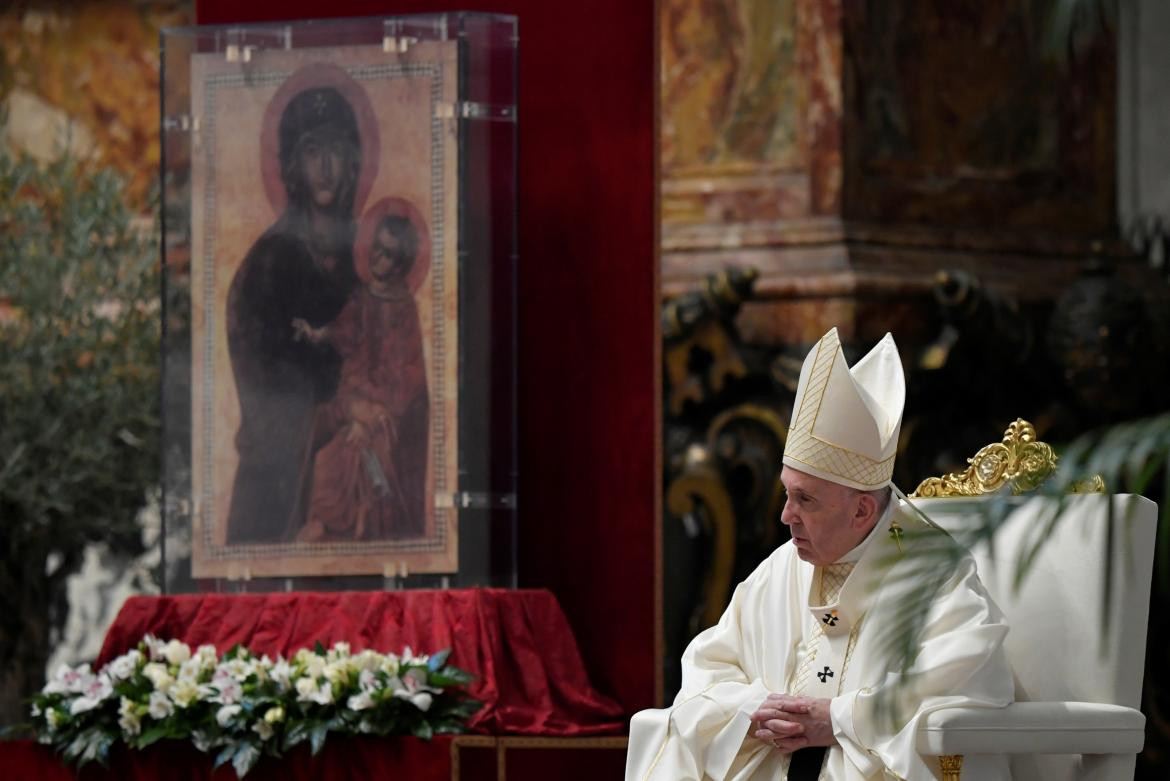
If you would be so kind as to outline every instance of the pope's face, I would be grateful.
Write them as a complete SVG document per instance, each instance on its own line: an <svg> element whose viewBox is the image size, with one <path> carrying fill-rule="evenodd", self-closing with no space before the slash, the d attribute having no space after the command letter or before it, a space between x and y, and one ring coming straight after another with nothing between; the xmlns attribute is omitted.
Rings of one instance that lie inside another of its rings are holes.
<svg viewBox="0 0 1170 781"><path fill-rule="evenodd" d="M780 478L786 490L786 499L780 520L789 527L796 550L801 559L818 566L835 562L859 544L872 527L872 513L866 513L860 505L863 494L849 488L784 466Z"/></svg>

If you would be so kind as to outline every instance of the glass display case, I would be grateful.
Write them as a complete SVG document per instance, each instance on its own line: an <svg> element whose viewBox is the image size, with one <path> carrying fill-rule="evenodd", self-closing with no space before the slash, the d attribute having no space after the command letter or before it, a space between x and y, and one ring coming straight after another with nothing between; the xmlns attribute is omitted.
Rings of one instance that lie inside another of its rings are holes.
<svg viewBox="0 0 1170 781"><path fill-rule="evenodd" d="M515 586L516 480L516 18L502 15L451 13L378 18L168 29L162 35L164 566L168 592Z"/></svg>

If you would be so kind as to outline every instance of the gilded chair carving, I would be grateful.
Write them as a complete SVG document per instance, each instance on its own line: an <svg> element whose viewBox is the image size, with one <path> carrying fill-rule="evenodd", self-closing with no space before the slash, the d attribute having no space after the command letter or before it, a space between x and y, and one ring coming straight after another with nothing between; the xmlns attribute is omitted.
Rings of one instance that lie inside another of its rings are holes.
<svg viewBox="0 0 1170 781"><path fill-rule="evenodd" d="M992 541L982 540L971 545L982 580L1012 627L1004 644L1016 681L1016 702L1004 709L953 708L936 711L926 718L917 738L920 753L937 756L945 781L960 781L964 758L982 754L1008 754L1014 778L1114 781L1133 777L1136 755L1143 748L1145 719L1140 707L1157 506L1141 496L1106 495L1100 477L1081 482L1076 490L1096 494L1075 496L1017 496L1035 488L1055 470L1056 458L1049 446L1037 440L1032 425L1017 419L1001 441L978 451L966 470L923 481L911 496L931 519L963 541L988 515L985 494L1013 492L1006 517L996 527ZM1039 550L1022 582L1015 582L1022 550Z"/></svg>

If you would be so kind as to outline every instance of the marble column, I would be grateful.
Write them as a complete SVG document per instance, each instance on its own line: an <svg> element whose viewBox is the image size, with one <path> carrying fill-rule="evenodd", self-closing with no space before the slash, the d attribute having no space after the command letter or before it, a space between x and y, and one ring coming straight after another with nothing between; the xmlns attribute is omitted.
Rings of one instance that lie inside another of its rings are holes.
<svg viewBox="0 0 1170 781"><path fill-rule="evenodd" d="M769 346L805 345L836 324L847 342L871 342L890 329L913 342L933 330L929 292L939 268L963 269L1023 304L1048 302L1072 279L1089 249L1117 252L1115 140L1116 46L1111 34L1101 34L1070 59L1053 56L1045 43L1045 19L1030 6L1008 0L663 0L661 6L662 96L662 283L667 296L692 288L705 275L730 263L758 268L757 300L745 306L737 322L744 339Z"/></svg>

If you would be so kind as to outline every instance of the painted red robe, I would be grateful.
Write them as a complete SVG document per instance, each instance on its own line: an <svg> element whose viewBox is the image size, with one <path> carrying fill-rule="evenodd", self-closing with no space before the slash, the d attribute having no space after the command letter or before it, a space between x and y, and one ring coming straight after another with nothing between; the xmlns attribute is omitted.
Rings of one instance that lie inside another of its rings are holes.
<svg viewBox="0 0 1170 781"><path fill-rule="evenodd" d="M336 319L328 326L328 339L343 359L336 397L319 411L319 430L328 432L329 440L317 451L308 516L324 525L327 539L388 539L423 535L426 524L424 500L428 453L429 405L418 310L409 289L402 286L387 292L374 292L369 287L357 290ZM379 422L365 427L368 436L354 440L350 434L356 423L352 409L355 400L379 407L386 413Z"/></svg>

